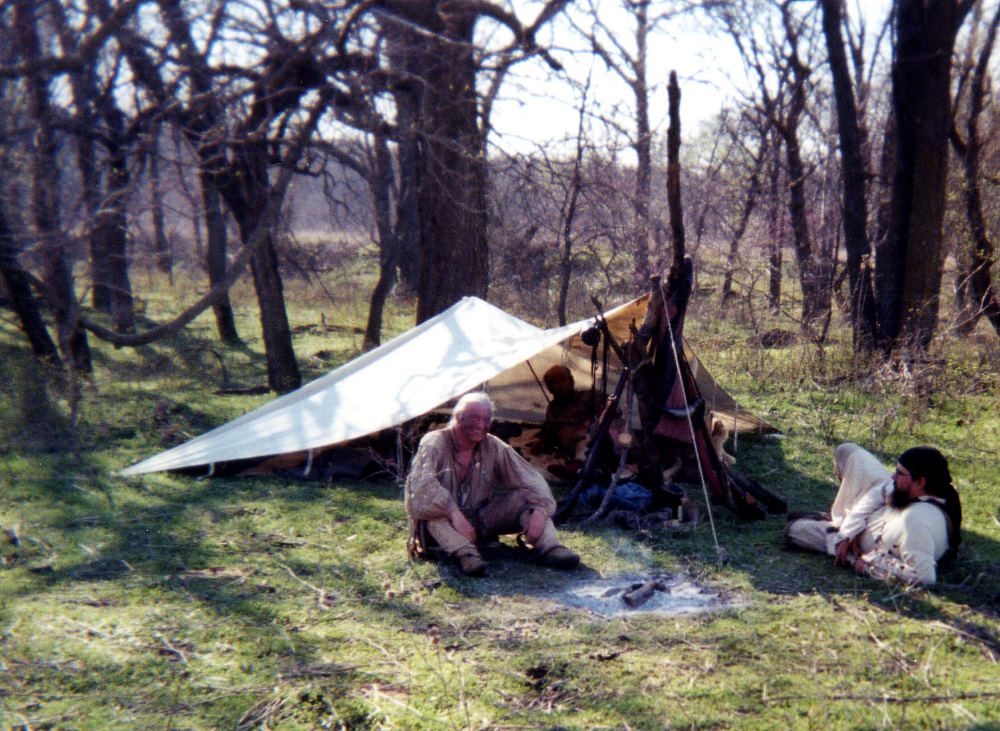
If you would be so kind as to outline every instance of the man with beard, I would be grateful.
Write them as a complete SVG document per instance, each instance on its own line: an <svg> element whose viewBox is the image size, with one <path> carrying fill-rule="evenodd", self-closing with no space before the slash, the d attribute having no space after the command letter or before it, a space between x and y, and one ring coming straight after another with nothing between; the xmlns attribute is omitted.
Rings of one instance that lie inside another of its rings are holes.
<svg viewBox="0 0 1000 731"><path fill-rule="evenodd" d="M498 438L488 433L493 415L492 401L483 393L471 393L459 398L447 427L426 434L421 440L412 461L405 488L405 503L410 522L410 554L418 556L426 555L430 541L454 559L465 575L482 576L487 566L478 549L495 541L499 535L516 534L532 547L536 562L546 567L565 570L574 569L579 563L579 555L559 543L551 516L557 508L547 481L511 447Z"/></svg>
<svg viewBox="0 0 1000 731"><path fill-rule="evenodd" d="M871 454L856 444L844 443L835 450L835 467L840 486L830 514L807 513L793 514L783 531L790 545L827 553L834 557L834 564L852 567L857 573L879 579L896 578L909 583L926 585L935 583L938 565L952 561L961 541L961 508L958 494L953 485L946 458L936 448L923 446L908 449L899 457L895 472L891 473Z"/></svg>

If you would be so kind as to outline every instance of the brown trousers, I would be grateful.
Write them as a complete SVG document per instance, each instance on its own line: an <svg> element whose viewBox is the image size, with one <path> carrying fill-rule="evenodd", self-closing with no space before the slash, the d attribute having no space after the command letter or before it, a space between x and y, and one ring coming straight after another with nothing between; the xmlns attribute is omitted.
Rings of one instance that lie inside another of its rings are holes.
<svg viewBox="0 0 1000 731"><path fill-rule="evenodd" d="M478 509L463 511L464 515L476 529L477 544L482 545L494 540L500 535L519 534L523 531L529 517L529 506L521 497L514 493L508 493L496 497L481 505ZM478 548L455 530L448 518L426 521L426 530L444 551L451 555L463 555L470 552L478 553ZM558 544L554 522L548 517L541 537L532 546L542 552Z"/></svg>

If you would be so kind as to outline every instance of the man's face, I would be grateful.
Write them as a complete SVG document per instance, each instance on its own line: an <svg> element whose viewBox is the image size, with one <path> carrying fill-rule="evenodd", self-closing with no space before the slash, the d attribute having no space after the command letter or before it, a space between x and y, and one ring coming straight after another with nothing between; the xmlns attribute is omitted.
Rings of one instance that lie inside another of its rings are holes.
<svg viewBox="0 0 1000 731"><path fill-rule="evenodd" d="M922 493L919 488L924 484L924 478L914 479L911 473L902 464L897 464L896 469L892 476L894 488L891 498L892 504L896 507L903 507L916 499Z"/></svg>
<svg viewBox="0 0 1000 731"><path fill-rule="evenodd" d="M481 442L486 437L491 423L491 409L484 404L469 404L456 418L459 432L465 439L474 444Z"/></svg>

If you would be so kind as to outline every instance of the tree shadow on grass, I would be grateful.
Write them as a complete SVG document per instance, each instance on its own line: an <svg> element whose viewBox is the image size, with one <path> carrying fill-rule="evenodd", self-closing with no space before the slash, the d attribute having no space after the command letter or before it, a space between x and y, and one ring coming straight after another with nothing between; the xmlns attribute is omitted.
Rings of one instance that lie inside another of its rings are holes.
<svg viewBox="0 0 1000 731"><path fill-rule="evenodd" d="M303 636L285 631L282 626L289 611L288 594L301 593L304 603L316 601L297 583L311 579L309 562L282 559L280 553L295 550L295 541L277 531L254 530L252 510L245 513L240 503L260 504L253 492L261 489L260 480L177 480L170 488L133 486L126 490L110 479L106 496L101 489L72 487L75 481L87 486L87 479L76 476L82 465L49 459L48 474L19 484L24 500L31 500L34 523L22 526L17 550L5 552L5 570L24 570L7 576L7 599L50 597L59 604L85 594L92 606L114 610L121 602L195 608L252 631L255 645L270 654L286 656L284 662L300 665L315 661L317 648ZM292 483L272 488L281 493L281 505L293 510L316 501L324 489L321 485ZM235 526L212 531L212 524L227 521ZM286 563L298 579L294 580L278 568ZM377 579L366 579L374 592Z"/></svg>

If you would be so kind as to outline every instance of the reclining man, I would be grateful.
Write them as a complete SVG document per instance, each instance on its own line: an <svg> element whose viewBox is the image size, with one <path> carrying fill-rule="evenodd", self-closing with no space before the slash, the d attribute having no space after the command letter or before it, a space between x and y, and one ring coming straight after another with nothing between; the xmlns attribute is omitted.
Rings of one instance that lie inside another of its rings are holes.
<svg viewBox="0 0 1000 731"><path fill-rule="evenodd" d="M445 428L424 435L413 458L405 487L405 503L411 526L411 554L427 550L423 540L424 530L458 563L464 574L482 577L487 567L478 547L493 541L501 534L523 534L526 542L532 546L541 565L559 569L574 569L579 563L579 555L559 544L551 517L556 509L556 503L546 480L511 447L488 432L493 416L492 402L484 393L471 393L462 397L455 406L451 420Z"/></svg>
<svg viewBox="0 0 1000 731"><path fill-rule="evenodd" d="M835 450L835 465L840 487L829 515L809 514L790 520L784 530L787 541L797 546L826 553L834 557L834 565L848 565L860 574L881 579L896 578L912 584L933 585L940 563L953 559L961 540L961 508L958 494L954 487L946 458L934 447L915 447L907 450L899 457L895 472L891 474L874 456L856 444L844 443Z"/></svg>

